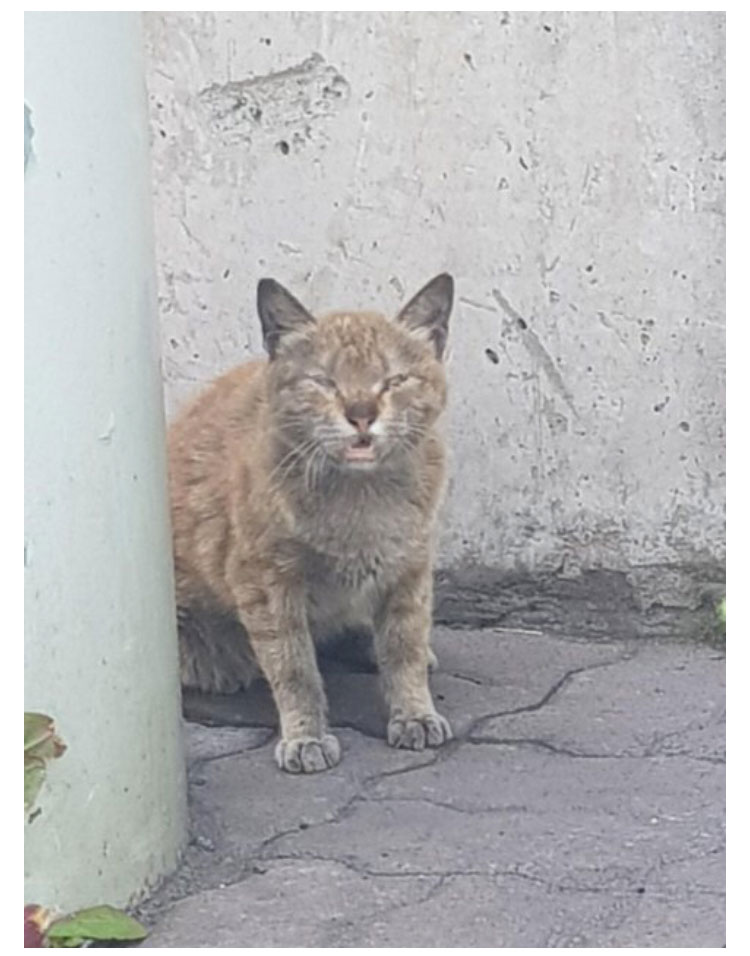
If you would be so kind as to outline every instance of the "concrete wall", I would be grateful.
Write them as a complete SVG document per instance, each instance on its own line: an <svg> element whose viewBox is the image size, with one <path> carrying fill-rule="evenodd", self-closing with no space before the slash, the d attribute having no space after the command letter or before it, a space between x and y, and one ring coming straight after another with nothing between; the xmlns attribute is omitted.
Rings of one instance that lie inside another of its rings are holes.
<svg viewBox="0 0 750 956"><path fill-rule="evenodd" d="M152 214L141 20L139 14L42 14L25 16L26 175L25 184L25 708L51 714L69 749L50 768L37 805L41 812L26 828L25 900L65 909L102 903L125 904L174 867L186 833L184 762L182 750L170 538L167 518L163 404L159 372Z"/></svg>
<svg viewBox="0 0 750 956"><path fill-rule="evenodd" d="M367 13L147 13L163 367L170 410L218 372L262 350L253 301L256 280L267 274L278 278L313 309L366 306L393 312L419 285L443 269L458 280L451 355L453 472L445 513L441 563L448 568L474 563L507 572L560 570L568 576L589 568L624 569L719 563L724 555L724 19L720 13Z"/></svg>

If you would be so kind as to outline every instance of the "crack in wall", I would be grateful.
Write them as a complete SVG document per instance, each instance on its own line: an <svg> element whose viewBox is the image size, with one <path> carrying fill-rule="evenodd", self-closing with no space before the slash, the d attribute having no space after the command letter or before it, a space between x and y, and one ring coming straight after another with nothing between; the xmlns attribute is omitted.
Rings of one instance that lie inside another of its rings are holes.
<svg viewBox="0 0 750 956"><path fill-rule="evenodd" d="M502 294L498 289L493 289L492 294L498 304L508 317L513 320L511 324L505 320L504 328L507 332L516 329L521 331L520 340L530 356L543 370L550 384L568 406L576 419L580 417L574 402L572 393L565 383L554 361L539 337L529 324Z"/></svg>

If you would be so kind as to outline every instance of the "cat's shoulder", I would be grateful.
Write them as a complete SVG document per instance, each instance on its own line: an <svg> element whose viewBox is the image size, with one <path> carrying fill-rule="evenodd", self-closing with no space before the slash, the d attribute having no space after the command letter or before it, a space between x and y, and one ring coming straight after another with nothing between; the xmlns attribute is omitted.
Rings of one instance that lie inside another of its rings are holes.
<svg viewBox="0 0 750 956"><path fill-rule="evenodd" d="M246 403L256 397L261 398L264 393L264 385L267 361L262 359L254 359L240 365L236 366L214 379L198 392L178 414L174 426L208 412L215 414L222 409L228 410Z"/></svg>
<svg viewBox="0 0 750 956"><path fill-rule="evenodd" d="M239 393L255 390L264 380L268 364L266 359L254 359L230 369L212 381L203 394L207 397L221 398L223 396L231 397Z"/></svg>

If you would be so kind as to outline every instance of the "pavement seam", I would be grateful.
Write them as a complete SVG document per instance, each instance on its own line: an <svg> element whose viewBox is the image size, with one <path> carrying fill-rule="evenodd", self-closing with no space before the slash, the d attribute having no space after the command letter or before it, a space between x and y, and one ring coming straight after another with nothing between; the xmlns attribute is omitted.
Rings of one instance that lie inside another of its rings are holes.
<svg viewBox="0 0 750 956"><path fill-rule="evenodd" d="M692 754L686 751L676 751L668 752L646 749L641 752L609 752L597 753L581 751L577 751L554 744L542 738L506 738L487 736L473 737L465 742L475 746L495 746L530 747L548 752L552 754L577 759L628 759L632 760L681 758L709 763L715 765L725 765L725 758Z"/></svg>

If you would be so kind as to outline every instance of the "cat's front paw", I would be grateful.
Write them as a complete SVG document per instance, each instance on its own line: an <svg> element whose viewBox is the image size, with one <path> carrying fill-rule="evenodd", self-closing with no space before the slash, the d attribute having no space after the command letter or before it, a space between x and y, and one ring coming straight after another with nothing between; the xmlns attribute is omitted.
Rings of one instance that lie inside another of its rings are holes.
<svg viewBox="0 0 750 956"><path fill-rule="evenodd" d="M428 714L408 717L399 715L392 718L388 723L387 736L388 744L396 748L416 750L422 750L426 747L437 747L442 745L453 737L450 725L444 717L436 712Z"/></svg>
<svg viewBox="0 0 750 956"><path fill-rule="evenodd" d="M340 745L336 737L331 734L324 734L321 738L309 737L299 737L280 740L276 747L275 758L278 765L281 769L291 773L313 773L323 771L334 766L340 761L341 753Z"/></svg>

